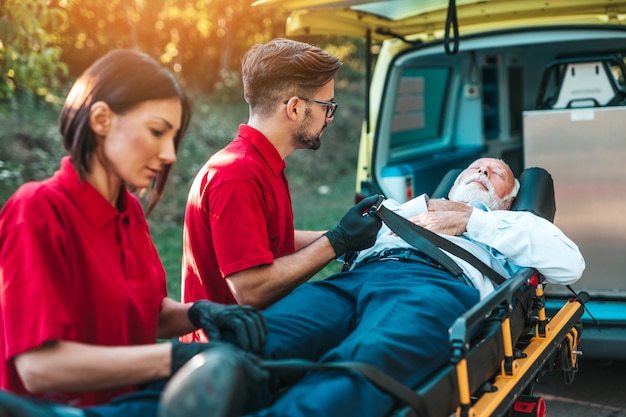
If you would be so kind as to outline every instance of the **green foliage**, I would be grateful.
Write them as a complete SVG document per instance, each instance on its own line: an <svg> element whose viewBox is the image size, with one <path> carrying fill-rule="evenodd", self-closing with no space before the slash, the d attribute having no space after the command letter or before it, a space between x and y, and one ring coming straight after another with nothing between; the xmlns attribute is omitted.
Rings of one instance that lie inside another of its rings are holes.
<svg viewBox="0 0 626 417"><path fill-rule="evenodd" d="M63 26L67 19L67 13L58 7L50 7L50 0L32 0L28 1L8 0L0 17L0 102L9 100L18 95L33 94L44 98L49 101L56 100L55 94L60 86L60 76L67 75L68 67L60 61L61 47L57 45L58 39L58 30Z"/></svg>
<svg viewBox="0 0 626 417"><path fill-rule="evenodd" d="M241 54L254 43L261 42L283 34L286 16L284 12L270 8L253 8L250 0L152 0L148 1L110 0L105 2L98 0L66 0L68 23L62 33L63 61L67 63L73 75L80 73L95 59L114 48L138 48L157 58L174 72L188 85L192 85L197 90L210 93L239 77L229 77L229 71L238 71Z"/></svg>
<svg viewBox="0 0 626 417"><path fill-rule="evenodd" d="M10 112L0 113L0 169L0 206L4 204L11 194L24 182L40 180L47 178L58 168L60 158L65 154L56 122L60 110L58 106L47 103L41 103L29 96L12 102Z"/></svg>
<svg viewBox="0 0 626 417"><path fill-rule="evenodd" d="M109 0L104 2L99 0L32 0L28 1L6 0L6 6L0 13L0 104L17 95L32 94L53 102L64 86L85 70L92 62L110 50L120 48L137 48L155 57L176 74L187 89L206 94L219 94L224 102L238 100L237 91L240 86L240 63L242 55L253 44L283 36L287 12L269 7L252 7L250 0ZM302 40L318 45L339 57L346 64L342 71L349 80L357 79L363 71L363 46L361 41L336 37L307 37Z"/></svg>

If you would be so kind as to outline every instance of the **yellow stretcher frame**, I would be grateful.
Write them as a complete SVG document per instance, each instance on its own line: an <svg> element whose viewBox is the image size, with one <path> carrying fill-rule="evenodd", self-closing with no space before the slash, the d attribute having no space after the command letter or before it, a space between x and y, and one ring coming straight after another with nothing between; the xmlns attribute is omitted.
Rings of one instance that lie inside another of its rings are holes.
<svg viewBox="0 0 626 417"><path fill-rule="evenodd" d="M506 415L520 395L532 393L532 385L540 373L560 366L559 361L568 361L562 366L570 372L577 370L577 348L581 335L580 319L584 311L584 303L588 297L586 293L582 293L566 302L552 318L546 318L544 303L543 285L536 270L530 269L509 279L493 293L455 321L450 332L451 359L448 365L415 390L422 405L419 410L406 406L393 412L393 417L447 417L455 413L457 417L494 417ZM485 337L473 341L471 335L499 310L501 319ZM525 302L532 310L525 311ZM498 361L488 361L492 357L497 357ZM534 322L530 327L528 320Z"/></svg>

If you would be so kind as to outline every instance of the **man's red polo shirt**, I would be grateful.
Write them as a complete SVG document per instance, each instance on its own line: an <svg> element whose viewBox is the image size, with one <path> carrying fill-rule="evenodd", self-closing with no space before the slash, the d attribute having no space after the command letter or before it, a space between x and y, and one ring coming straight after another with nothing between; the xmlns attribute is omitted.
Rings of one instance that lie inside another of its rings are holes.
<svg viewBox="0 0 626 417"><path fill-rule="evenodd" d="M24 184L5 205L0 216L0 387L22 394L26 392L17 374L11 358L51 340L65 340L97 345L120 346L155 343L159 311L167 290L164 270L150 236L141 205L133 195L122 189L117 210L87 182L81 182L69 159L64 157L59 171L51 178L42 182ZM97 392L73 393L48 393L47 398L78 406L107 403L112 397L134 390L129 388Z"/></svg>
<svg viewBox="0 0 626 417"><path fill-rule="evenodd" d="M223 303L237 303L224 280L225 276L253 267L272 263L274 259L294 252L294 221L288 183L284 173L285 163L276 149L260 132L246 125L240 125L237 138L223 149L211 157L195 178L190 191L186 209L183 239L183 301L187 302L202 299L208 299Z"/></svg>

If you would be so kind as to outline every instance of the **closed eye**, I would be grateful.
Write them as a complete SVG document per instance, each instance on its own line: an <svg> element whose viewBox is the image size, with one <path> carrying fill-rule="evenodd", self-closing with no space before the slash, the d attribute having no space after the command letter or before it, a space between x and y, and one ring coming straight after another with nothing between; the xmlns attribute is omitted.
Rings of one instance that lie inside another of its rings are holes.
<svg viewBox="0 0 626 417"><path fill-rule="evenodd" d="M150 129L152 134L156 137L159 138L164 135L165 131L157 129Z"/></svg>

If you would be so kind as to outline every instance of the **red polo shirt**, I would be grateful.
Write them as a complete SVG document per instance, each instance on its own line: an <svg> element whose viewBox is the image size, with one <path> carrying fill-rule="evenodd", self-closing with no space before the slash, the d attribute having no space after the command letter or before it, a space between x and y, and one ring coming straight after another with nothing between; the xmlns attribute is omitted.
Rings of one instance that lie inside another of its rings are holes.
<svg viewBox="0 0 626 417"><path fill-rule="evenodd" d="M260 132L246 125L240 125L237 137L231 143L211 157L195 178L190 190L186 211L183 238L183 302L207 299L223 303L237 303L223 278L228 275L260 265L271 264L274 259L294 252L294 221L288 183L284 173L285 163L276 149Z"/></svg>
<svg viewBox="0 0 626 417"><path fill-rule="evenodd" d="M81 182L69 159L64 157L60 169L53 177L42 182L24 184L3 207L0 217L0 387L21 394L26 393L12 361L14 356L40 346L46 341L63 340L97 345L120 346L155 343L159 311L167 290L164 270L150 236L141 205L132 194L123 189L118 201L119 212L87 182ZM49 393L44 397L80 407L105 403L115 396L135 389L130 388L80 393Z"/></svg>

